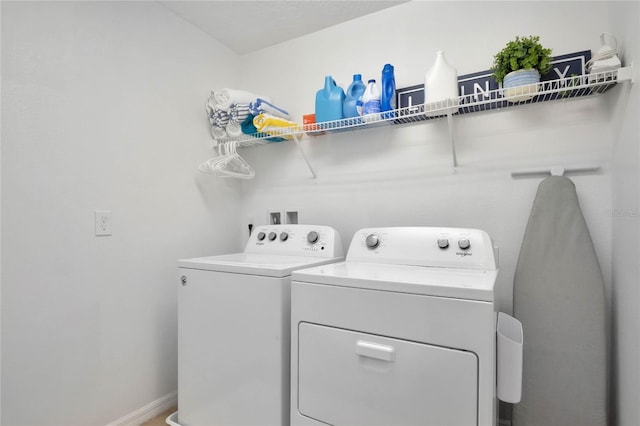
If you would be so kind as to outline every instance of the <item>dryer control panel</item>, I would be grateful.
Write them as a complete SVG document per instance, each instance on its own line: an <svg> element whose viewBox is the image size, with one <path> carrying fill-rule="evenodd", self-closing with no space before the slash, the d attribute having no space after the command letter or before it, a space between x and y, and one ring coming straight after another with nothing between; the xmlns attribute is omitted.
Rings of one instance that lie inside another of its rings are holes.
<svg viewBox="0 0 640 426"><path fill-rule="evenodd" d="M497 270L497 260L496 251L488 234L482 230L462 228L418 227L390 227L388 228L370 228L362 229L356 232L351 243L346 259L347 261L437 267L468 269Z"/></svg>
<svg viewBox="0 0 640 426"><path fill-rule="evenodd" d="M304 256L331 258L343 256L342 242L339 234L333 227L317 225L301 225L288 224L284 225L268 225L255 227L245 247L245 253L253 253Z"/></svg>

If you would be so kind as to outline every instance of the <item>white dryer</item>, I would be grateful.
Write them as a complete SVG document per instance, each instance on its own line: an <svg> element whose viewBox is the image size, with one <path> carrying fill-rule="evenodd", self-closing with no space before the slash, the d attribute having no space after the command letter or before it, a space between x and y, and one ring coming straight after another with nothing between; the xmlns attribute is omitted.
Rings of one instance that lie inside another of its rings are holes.
<svg viewBox="0 0 640 426"><path fill-rule="evenodd" d="M495 425L497 421L496 378L496 326L498 314L494 291L498 269L492 241L484 231L469 229L438 228L372 228L358 231L351 242L346 261L293 272L292 295L291 425L403 425L446 426ZM511 371L505 376L511 384L504 399L515 402L519 399L518 342L522 343L521 329L511 321L507 334L516 351L510 349Z"/></svg>
<svg viewBox="0 0 640 426"><path fill-rule="evenodd" d="M327 226L294 225L257 226L241 253L179 260L178 310L178 397L179 413L170 417L174 424L185 426L228 425L289 425L290 339L290 294L291 272L297 269L344 260L341 240L337 231Z"/></svg>

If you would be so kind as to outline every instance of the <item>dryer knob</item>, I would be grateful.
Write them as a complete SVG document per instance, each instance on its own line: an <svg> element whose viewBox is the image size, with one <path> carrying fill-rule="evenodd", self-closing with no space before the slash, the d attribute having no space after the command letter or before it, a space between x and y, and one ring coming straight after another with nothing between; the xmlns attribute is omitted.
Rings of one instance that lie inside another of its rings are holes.
<svg viewBox="0 0 640 426"><path fill-rule="evenodd" d="M277 234L274 232L270 232L268 237L270 241L274 241L277 237Z"/></svg>
<svg viewBox="0 0 640 426"><path fill-rule="evenodd" d="M449 243L448 239L444 238L440 238L437 242L439 248L444 249L446 249L448 246L449 248Z"/></svg>
<svg viewBox="0 0 640 426"><path fill-rule="evenodd" d="M266 235L264 232L260 232L257 234L257 238L259 241L263 241L265 239Z"/></svg>
<svg viewBox="0 0 640 426"><path fill-rule="evenodd" d="M282 241L286 241L288 238L288 234L286 232L282 232L280 235L280 240Z"/></svg>
<svg viewBox="0 0 640 426"><path fill-rule="evenodd" d="M366 246L370 249L374 249L378 247L380 243L380 241L379 237L373 234L371 234L366 237Z"/></svg>
<svg viewBox="0 0 640 426"><path fill-rule="evenodd" d="M458 245L460 248L461 249L465 250L469 248L471 244L470 243L469 239L461 239L458 241Z"/></svg>
<svg viewBox="0 0 640 426"><path fill-rule="evenodd" d="M315 244L319 239L319 235L316 231L312 231L308 233L307 237L307 241L312 244Z"/></svg>

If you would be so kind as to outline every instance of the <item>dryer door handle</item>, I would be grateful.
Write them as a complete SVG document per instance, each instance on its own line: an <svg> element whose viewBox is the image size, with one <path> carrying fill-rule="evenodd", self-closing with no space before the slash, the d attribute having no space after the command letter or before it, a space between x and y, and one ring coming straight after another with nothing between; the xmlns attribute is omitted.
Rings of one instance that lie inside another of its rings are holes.
<svg viewBox="0 0 640 426"><path fill-rule="evenodd" d="M395 357L395 351L394 347L366 341L358 340L356 346L356 353L361 356L373 358L378 359L383 361L392 362Z"/></svg>

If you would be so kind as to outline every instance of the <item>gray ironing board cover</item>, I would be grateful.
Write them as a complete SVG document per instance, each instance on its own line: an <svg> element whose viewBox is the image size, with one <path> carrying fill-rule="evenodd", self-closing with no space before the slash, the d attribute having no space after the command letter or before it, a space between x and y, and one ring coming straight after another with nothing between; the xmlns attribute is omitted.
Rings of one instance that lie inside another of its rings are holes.
<svg viewBox="0 0 640 426"><path fill-rule="evenodd" d="M607 424L607 365L605 303L603 279L596 253L584 218L581 211L573 182L565 177L551 176L540 183L523 239L514 279L514 316L522 322L524 336L522 401L513 408L513 426L586 426Z"/></svg>

